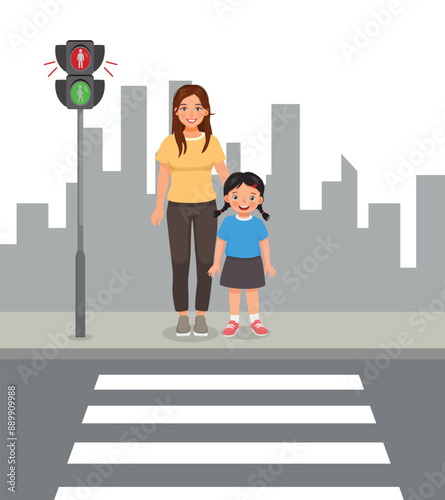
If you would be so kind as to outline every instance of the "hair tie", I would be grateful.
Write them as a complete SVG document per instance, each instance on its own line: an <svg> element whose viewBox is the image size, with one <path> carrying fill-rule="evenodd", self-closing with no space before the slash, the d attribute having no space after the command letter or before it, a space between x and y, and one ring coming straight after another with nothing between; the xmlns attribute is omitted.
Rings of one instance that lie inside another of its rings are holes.
<svg viewBox="0 0 445 500"><path fill-rule="evenodd" d="M222 213L222 210L219 210L220 213Z"/></svg>
<svg viewBox="0 0 445 500"><path fill-rule="evenodd" d="M261 211L261 214L265 213L263 212L265 211Z"/></svg>
<svg viewBox="0 0 445 500"><path fill-rule="evenodd" d="M254 183L253 186L253 188L256 188L257 187L257 183Z"/></svg>

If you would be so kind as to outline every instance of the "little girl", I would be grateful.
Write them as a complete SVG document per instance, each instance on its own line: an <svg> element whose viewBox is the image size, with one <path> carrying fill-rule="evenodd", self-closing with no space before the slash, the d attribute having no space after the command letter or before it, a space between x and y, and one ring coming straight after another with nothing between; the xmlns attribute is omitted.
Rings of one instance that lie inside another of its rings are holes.
<svg viewBox="0 0 445 500"><path fill-rule="evenodd" d="M239 329L239 311L241 290L245 288L248 308L250 315L251 328L256 335L263 336L268 334L268 330L262 325L259 319L259 309L258 288L265 286L265 275L268 271L270 277L276 276L276 271L270 263L270 250L268 238L268 232L262 220L250 214L258 208L264 220L268 220L270 216L262 208L264 189L264 183L256 174L249 172L242 173L236 172L228 177L224 185L224 197L225 203L222 209L214 212L215 217L219 216L230 207L238 214L226 217L218 230L215 252L214 264L207 273L213 278L218 271L221 275L220 284L229 288L230 314L230 322L222 334L229 337L236 334ZM226 258L222 272L220 270L221 257L226 244ZM261 256L262 253L264 261L264 268Z"/></svg>

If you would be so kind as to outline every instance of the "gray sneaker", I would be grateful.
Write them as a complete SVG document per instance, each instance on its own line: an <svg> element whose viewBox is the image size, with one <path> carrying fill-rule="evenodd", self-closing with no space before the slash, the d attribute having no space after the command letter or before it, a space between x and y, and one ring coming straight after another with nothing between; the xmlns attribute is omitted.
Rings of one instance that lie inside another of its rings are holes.
<svg viewBox="0 0 445 500"><path fill-rule="evenodd" d="M179 317L176 329L176 335L179 336L189 336L190 334L190 330L189 317L186 315L181 315Z"/></svg>
<svg viewBox="0 0 445 500"><path fill-rule="evenodd" d="M194 335L197 336L207 336L208 334L208 329L205 317L200 315L196 317L194 327Z"/></svg>

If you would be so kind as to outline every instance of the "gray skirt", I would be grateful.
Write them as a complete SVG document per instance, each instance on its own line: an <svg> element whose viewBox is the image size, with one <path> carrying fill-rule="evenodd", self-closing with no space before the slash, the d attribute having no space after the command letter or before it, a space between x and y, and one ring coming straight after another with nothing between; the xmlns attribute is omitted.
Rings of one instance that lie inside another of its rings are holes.
<svg viewBox="0 0 445 500"><path fill-rule="evenodd" d="M265 286L265 280L263 264L261 256L251 257L253 258L239 258L227 256L221 273L220 285L231 288L246 289L251 289L263 287Z"/></svg>

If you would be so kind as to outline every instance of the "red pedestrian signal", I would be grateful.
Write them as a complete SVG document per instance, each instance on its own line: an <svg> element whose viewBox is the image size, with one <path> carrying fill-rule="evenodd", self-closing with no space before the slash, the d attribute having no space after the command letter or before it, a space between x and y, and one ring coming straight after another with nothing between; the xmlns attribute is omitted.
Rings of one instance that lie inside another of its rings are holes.
<svg viewBox="0 0 445 500"><path fill-rule="evenodd" d="M104 45L95 45L93 41L89 40L70 40L64 45L56 45L56 58L60 67L70 75L92 75L102 64L104 57L105 50Z"/></svg>
<svg viewBox="0 0 445 500"><path fill-rule="evenodd" d="M78 46L74 48L71 54L70 61L71 59L71 65L75 70L82 71L88 70L90 63L91 58L88 49L84 46Z"/></svg>

